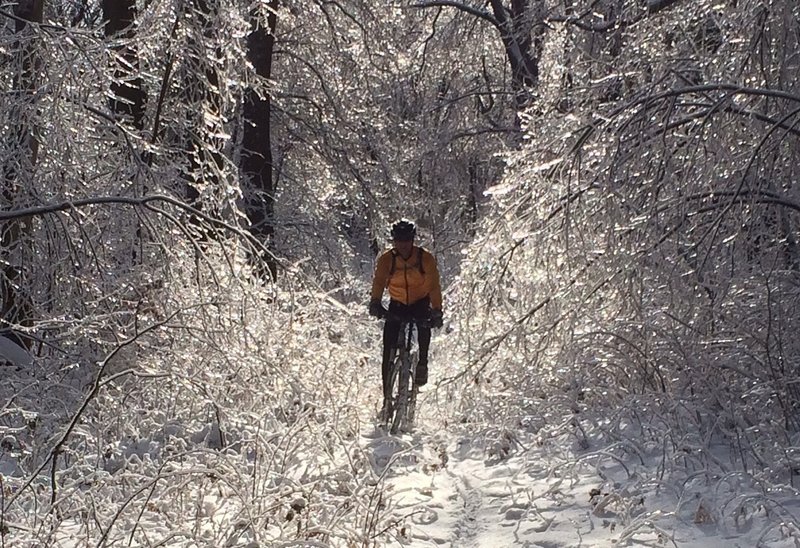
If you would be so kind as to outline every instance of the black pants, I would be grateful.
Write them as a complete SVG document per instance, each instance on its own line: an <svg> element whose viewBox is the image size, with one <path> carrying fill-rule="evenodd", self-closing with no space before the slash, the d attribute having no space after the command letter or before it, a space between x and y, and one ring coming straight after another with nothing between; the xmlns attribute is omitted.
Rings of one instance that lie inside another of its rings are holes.
<svg viewBox="0 0 800 548"><path fill-rule="evenodd" d="M384 326L383 341L382 374L384 397L387 398L391 396L389 382L390 384L389 371L393 351L397 344L402 320L426 320L430 318L430 299L426 297L409 305L404 304L397 301L391 300L388 308L391 319L387 319ZM419 352L418 367L427 367L429 349L431 337L431 328L417 325L417 337Z"/></svg>

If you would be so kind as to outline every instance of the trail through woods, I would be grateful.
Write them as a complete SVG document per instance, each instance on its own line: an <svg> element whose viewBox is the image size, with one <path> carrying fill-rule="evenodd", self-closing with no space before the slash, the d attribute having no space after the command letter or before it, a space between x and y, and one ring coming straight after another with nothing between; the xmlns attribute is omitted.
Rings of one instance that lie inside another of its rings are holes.
<svg viewBox="0 0 800 548"><path fill-rule="evenodd" d="M611 460L587 458L583 464L567 463L562 459L568 448L561 447L562 453L538 444L534 435L524 439L479 433L447 420L436 394L434 371L432 384L422 390L418 423L412 433L393 436L374 425L374 418L366 415L361 441L375 473L384 479L384 510L392 514L395 527L388 532L388 546L506 547L548 548L634 546L667 546L721 548L764 546L795 546L788 540L757 543L768 525L750 518L734 530L697 518L705 500L697 491L687 492L687 499L678 503L668 493L643 489L625 467Z"/></svg>
<svg viewBox="0 0 800 548"><path fill-rule="evenodd" d="M613 531L591 515L589 491L598 484L585 483L563 490L558 479L549 477L548 465L530 462L530 455L507 456L504 452L517 450L509 446L488 447L479 439L445 430L424 412L426 401L424 397L421 402L422 419L413 433L393 436L371 427L363 436L363 442L371 457L373 468L386 479L388 507L398 522L393 545L473 547L494 546L520 546L550 548L574 546L612 546Z"/></svg>

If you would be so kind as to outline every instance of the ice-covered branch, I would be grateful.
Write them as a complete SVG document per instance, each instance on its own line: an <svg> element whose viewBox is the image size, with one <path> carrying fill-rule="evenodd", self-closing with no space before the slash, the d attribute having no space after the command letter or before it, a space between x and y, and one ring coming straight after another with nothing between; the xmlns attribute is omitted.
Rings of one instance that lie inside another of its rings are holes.
<svg viewBox="0 0 800 548"><path fill-rule="evenodd" d="M427 0L412 4L412 7L419 8L442 7L452 7L469 14L487 21L498 28L500 25L499 21L489 12L463 3L451 0Z"/></svg>

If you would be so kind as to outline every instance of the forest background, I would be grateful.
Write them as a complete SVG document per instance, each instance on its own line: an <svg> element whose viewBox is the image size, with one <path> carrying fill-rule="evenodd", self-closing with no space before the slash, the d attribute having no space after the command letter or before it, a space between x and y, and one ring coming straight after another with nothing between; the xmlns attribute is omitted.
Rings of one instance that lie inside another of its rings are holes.
<svg viewBox="0 0 800 548"><path fill-rule="evenodd" d="M402 215L417 220L423 244L437 255L445 290L446 335L437 339L428 421L448 431L466 433L492 458L506 459L537 447L554 458L553 470L595 469L602 484L604 465L624 468L625 482L607 481L591 496L614 510L621 542L643 532L670 538L643 501L653 492L671 492L670 515L732 529L759 515L758 542L800 541L794 482L800 468L800 251L798 243L800 140L800 8L793 0L271 0L0 0L0 318L4 335L0 419L2 457L0 535L3 546L80 545L252 546L299 542L347 546L384 545L408 534L359 438L375 409L379 324L366 318L365 305L375 254L387 245L387 223ZM208 510L212 491L227 510Z"/></svg>

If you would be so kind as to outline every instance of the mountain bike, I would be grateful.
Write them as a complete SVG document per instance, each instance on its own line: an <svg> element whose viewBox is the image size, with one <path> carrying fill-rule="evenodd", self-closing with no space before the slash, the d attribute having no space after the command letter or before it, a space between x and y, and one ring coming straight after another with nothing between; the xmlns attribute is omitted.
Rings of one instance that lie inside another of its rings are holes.
<svg viewBox="0 0 800 548"><path fill-rule="evenodd" d="M384 394L385 400L381 420L390 430L392 434L402 431L409 432L413 427L416 408L416 401L419 388L416 383L416 369L418 358L416 351L416 333L418 324L426 325L427 320L413 319L402 319L397 342L390 361L389 379L389 398Z"/></svg>

